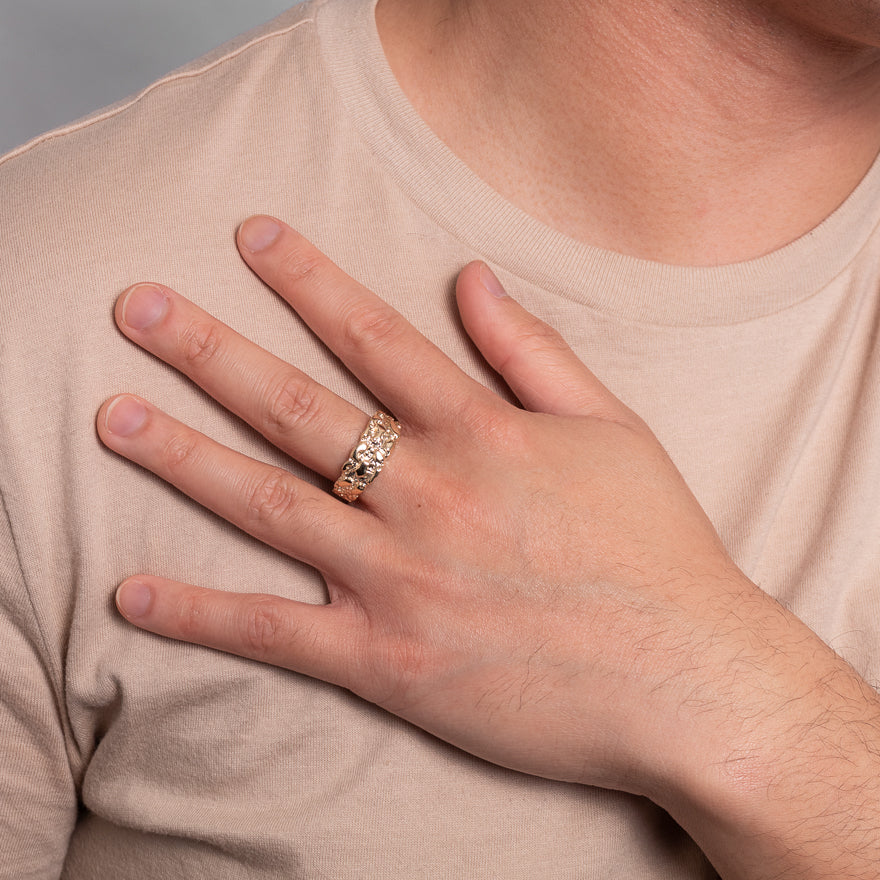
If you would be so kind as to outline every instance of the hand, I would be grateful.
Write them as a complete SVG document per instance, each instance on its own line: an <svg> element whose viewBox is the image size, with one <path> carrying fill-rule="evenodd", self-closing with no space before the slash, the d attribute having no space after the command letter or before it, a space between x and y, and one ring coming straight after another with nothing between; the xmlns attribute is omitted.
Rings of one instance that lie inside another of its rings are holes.
<svg viewBox="0 0 880 880"><path fill-rule="evenodd" d="M465 330L525 407L517 409L467 376L390 307L348 277L294 231L257 217L238 233L241 254L402 424L402 436L379 477L352 506L284 471L244 457L187 427L144 401L125 395L104 403L97 420L102 441L259 539L322 572L330 602L319 607L272 596L225 593L141 575L122 584L116 602L127 619L145 629L278 665L340 685L472 753L522 772L644 793L686 817L698 801L703 819L731 779L760 779L774 738L798 723L800 708L788 709L802 680L806 657L838 662L810 631L770 600L735 567L683 480L647 426L601 385L554 331L502 294L487 267L474 262L458 278L457 300ZM121 296L116 319L126 336L187 375L285 452L332 481L369 417L164 287L138 285ZM757 730L753 720L768 713L775 720Z"/></svg>

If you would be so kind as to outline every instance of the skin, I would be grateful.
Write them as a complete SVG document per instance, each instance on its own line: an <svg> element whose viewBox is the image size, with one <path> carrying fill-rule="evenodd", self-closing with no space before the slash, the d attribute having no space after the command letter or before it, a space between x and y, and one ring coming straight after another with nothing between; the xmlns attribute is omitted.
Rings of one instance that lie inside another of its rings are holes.
<svg viewBox="0 0 880 880"><path fill-rule="evenodd" d="M603 387L554 331L505 296L491 294L493 276L479 263L466 267L458 281L457 300L465 330L524 406L514 407L471 379L379 298L355 283L288 226L262 251L245 242L273 222L257 217L238 233L241 255L401 422L405 431L382 474L353 507L289 474L222 447L148 403L124 394L103 405L96 425L104 443L268 544L317 568L326 580L329 603L318 607L270 596L224 593L142 575L122 583L116 600L122 613L139 627L285 667L338 684L474 754L526 773L640 793L664 807L692 834L725 878L875 878L880 860L880 702L872 690L810 630L750 582L730 560L703 511L647 426ZM327 478L334 479L368 416L226 327L168 288L139 284L121 296L115 313L121 330L135 342L177 368L286 452ZM429 378L435 393L427 400L421 392Z"/></svg>
<svg viewBox="0 0 880 880"><path fill-rule="evenodd" d="M553 331L494 289L486 268L472 263L459 278L457 296L464 329L523 405L516 409L469 379L382 301L347 277L289 227L260 249L249 236L268 229L265 217L245 224L238 236L241 255L403 424L403 435L384 472L355 506L214 443L146 402L125 395L107 402L97 417L101 440L263 541L322 572L329 602L318 608L274 597L221 593L144 574L123 583L116 599L123 614L137 626L303 672L338 684L474 754L519 771L644 794L669 811L697 841L724 878L877 878L880 874L880 705L876 693L801 622L775 603L735 567L695 499L647 426L608 392ZM879 151L880 4L827 2L490 0L381 0L376 17L390 65L419 114L480 176L535 217L592 244L653 259L701 265L752 258L787 243L815 226L847 197ZM141 284L121 296L116 319L127 337L185 373L286 452L331 480L368 416L237 335L166 287L155 288L165 310L148 325Z"/></svg>
<svg viewBox="0 0 880 880"><path fill-rule="evenodd" d="M754 258L785 245L815 227L847 198L880 150L880 58L876 3L763 3L741 0L602 0L467 0L380 0L376 17L390 65L405 93L428 124L477 174L523 210L573 237L604 248L669 263L711 265ZM852 24L873 13L873 46L818 27L824 21L841 21L841 8L848 9Z"/></svg>

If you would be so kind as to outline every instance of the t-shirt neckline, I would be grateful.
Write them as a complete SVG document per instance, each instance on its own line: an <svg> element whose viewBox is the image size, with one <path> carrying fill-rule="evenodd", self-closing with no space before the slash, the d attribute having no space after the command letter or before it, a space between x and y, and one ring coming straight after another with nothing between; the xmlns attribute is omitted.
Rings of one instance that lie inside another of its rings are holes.
<svg viewBox="0 0 880 880"><path fill-rule="evenodd" d="M503 272L623 320L666 325L721 325L751 320L787 309L819 292L846 268L865 244L880 218L880 158L876 161L852 194L820 225L787 246L756 259L714 267L690 267L665 264L597 248L571 238L536 219L503 198L459 159L419 116L399 86L387 62L375 24L375 0L322 0L315 16L323 55L331 80L363 142L401 190L435 222Z"/></svg>

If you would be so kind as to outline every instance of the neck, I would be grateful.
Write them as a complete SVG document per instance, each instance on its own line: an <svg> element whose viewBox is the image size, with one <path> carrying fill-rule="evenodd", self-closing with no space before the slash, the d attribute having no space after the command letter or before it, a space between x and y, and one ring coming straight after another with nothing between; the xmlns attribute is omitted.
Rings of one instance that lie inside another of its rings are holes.
<svg viewBox="0 0 880 880"><path fill-rule="evenodd" d="M783 246L815 227L851 193L880 150L880 50L811 31L805 24L756 12L767 5L745 0L641 0L380 0L376 19L389 63L402 88L426 122L479 176L523 210L569 235L596 246L670 263L712 265L754 258Z"/></svg>

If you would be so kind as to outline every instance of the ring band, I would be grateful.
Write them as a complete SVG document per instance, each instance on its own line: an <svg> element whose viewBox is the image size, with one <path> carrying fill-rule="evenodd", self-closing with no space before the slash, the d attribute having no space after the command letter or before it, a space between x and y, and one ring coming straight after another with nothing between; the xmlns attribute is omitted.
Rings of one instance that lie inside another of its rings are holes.
<svg viewBox="0 0 880 880"><path fill-rule="evenodd" d="M371 417L357 444L352 451L333 487L333 493L347 502L354 502L364 490L379 474L392 451L401 431L400 425L392 416L380 411Z"/></svg>

